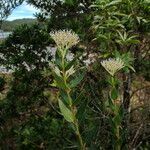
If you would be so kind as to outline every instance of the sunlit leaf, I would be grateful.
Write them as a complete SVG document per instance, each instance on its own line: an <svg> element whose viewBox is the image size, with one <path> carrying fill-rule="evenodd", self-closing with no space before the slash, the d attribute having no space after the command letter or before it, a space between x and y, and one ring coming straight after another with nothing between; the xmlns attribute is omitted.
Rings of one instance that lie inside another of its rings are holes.
<svg viewBox="0 0 150 150"><path fill-rule="evenodd" d="M72 112L67 108L63 102L59 99L58 101L59 103L59 107L61 112L65 119L69 122L74 122L74 116Z"/></svg>

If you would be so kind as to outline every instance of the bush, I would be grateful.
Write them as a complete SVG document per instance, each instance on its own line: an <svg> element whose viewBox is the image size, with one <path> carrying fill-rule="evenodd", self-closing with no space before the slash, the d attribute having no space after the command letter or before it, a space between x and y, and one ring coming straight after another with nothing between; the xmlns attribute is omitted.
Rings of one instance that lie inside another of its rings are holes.
<svg viewBox="0 0 150 150"><path fill-rule="evenodd" d="M0 77L0 91L3 91L4 89L5 84L6 82L4 78Z"/></svg>

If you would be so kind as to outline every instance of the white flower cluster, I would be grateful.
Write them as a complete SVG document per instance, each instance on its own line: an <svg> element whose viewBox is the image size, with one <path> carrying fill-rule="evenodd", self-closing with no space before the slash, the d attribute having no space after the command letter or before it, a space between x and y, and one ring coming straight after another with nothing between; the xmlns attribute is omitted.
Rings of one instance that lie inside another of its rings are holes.
<svg viewBox="0 0 150 150"><path fill-rule="evenodd" d="M56 44L58 48L63 49L65 48L68 49L75 45L79 42L79 36L77 34L70 30L60 30L58 31L54 31L50 33L51 38L52 37Z"/></svg>
<svg viewBox="0 0 150 150"><path fill-rule="evenodd" d="M124 67L124 62L119 58L110 58L107 60L105 60L101 62L101 65L108 71L109 75L110 73L113 77L115 73Z"/></svg>

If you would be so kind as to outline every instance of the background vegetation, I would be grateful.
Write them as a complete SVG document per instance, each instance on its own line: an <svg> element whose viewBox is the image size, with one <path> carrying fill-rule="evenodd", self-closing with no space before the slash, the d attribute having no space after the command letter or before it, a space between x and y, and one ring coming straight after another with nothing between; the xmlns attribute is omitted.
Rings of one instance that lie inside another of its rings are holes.
<svg viewBox="0 0 150 150"><path fill-rule="evenodd" d="M18 20L8 21L4 21L2 25L1 30L8 32L12 32L16 27L21 25L24 24L28 24L29 26L34 24L36 21L36 19L16 19Z"/></svg>

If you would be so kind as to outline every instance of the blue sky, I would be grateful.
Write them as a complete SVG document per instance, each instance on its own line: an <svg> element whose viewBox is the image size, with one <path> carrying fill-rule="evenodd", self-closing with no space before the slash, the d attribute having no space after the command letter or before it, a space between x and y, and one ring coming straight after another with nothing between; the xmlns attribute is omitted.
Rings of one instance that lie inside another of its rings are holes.
<svg viewBox="0 0 150 150"><path fill-rule="evenodd" d="M27 4L25 1L22 5L14 9L10 16L6 19L11 21L12 20L24 18L34 18L33 14L36 12L38 12L38 10L33 7L34 6L28 5Z"/></svg>

